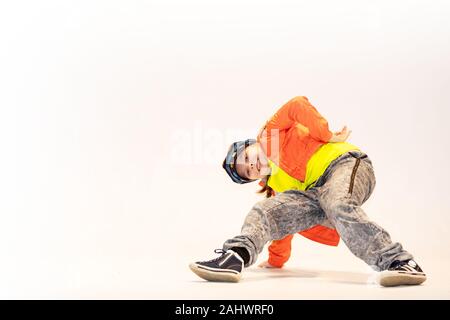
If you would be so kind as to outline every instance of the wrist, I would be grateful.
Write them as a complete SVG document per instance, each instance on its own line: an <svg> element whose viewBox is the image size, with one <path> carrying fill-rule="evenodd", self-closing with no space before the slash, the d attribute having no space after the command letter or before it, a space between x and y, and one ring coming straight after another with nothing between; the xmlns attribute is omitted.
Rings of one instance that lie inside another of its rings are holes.
<svg viewBox="0 0 450 320"><path fill-rule="evenodd" d="M331 137L328 142L334 143L335 142L339 142L339 138L333 133Z"/></svg>

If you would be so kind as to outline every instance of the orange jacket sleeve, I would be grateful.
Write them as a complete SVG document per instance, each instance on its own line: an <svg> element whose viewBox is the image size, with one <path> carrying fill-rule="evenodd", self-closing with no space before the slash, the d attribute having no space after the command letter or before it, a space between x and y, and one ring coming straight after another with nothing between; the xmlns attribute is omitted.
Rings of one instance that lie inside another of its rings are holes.
<svg viewBox="0 0 450 320"><path fill-rule="evenodd" d="M289 235L284 238L280 240L274 240L268 248L269 252L269 257L268 261L270 265L280 268L287 262L291 254L291 242L294 235Z"/></svg>
<svg viewBox="0 0 450 320"><path fill-rule="evenodd" d="M282 106L269 120L265 126L269 129L277 129L282 130L290 128L297 122L307 128L311 137L319 141L326 142L330 140L332 133L329 129L327 120L322 117L321 115L305 96L299 96L292 99Z"/></svg>

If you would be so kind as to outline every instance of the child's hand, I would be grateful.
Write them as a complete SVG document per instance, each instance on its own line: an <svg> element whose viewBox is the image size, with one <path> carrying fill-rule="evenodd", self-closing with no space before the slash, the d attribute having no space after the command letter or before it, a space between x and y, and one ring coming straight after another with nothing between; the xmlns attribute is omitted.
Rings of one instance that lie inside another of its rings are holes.
<svg viewBox="0 0 450 320"><path fill-rule="evenodd" d="M267 260L263 262L258 265L258 267L263 268L279 268L272 265L267 261Z"/></svg>
<svg viewBox="0 0 450 320"><path fill-rule="evenodd" d="M330 138L329 142L345 142L351 133L352 131L347 129L347 126L344 126L342 130L338 132L333 133L332 137Z"/></svg>

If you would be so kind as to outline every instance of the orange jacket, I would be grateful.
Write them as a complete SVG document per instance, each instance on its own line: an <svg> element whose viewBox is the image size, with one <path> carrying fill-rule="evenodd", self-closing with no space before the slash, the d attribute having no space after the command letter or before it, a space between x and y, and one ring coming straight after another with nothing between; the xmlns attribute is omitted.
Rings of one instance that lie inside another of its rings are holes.
<svg viewBox="0 0 450 320"><path fill-rule="evenodd" d="M257 139L269 159L291 176L304 182L306 171L306 165L311 156L316 152L319 147L328 142L332 135L327 122L305 96L299 96L292 99L282 106L266 123L257 135ZM294 235L290 235L280 240L274 240L269 247L269 263L276 267L280 267L289 259L291 251L291 241ZM311 240L328 245L337 246L339 242L340 238L336 230L320 225L316 225L309 229L298 233ZM262 180L259 185L265 185Z"/></svg>
<svg viewBox="0 0 450 320"><path fill-rule="evenodd" d="M278 166L291 176L303 182L305 178L306 168L307 163L311 156L316 152L319 147L328 142L333 133L328 129L328 123L319 113L306 97L300 96L292 99L282 106L266 123L257 136L257 140L261 145L267 156L271 160Z"/></svg>

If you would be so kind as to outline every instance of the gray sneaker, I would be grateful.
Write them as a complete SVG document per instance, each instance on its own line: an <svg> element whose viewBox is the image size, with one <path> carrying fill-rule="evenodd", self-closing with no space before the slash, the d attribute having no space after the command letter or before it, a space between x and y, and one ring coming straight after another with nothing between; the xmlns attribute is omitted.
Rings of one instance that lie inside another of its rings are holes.
<svg viewBox="0 0 450 320"><path fill-rule="evenodd" d="M221 249L216 249L215 252L222 255L212 260L191 263L189 267L192 271L200 277L204 279L209 281L222 282L238 282L241 277L241 273L243 269L244 263L243 259L235 252L233 250L229 250L225 251Z"/></svg>
<svg viewBox="0 0 450 320"><path fill-rule="evenodd" d="M408 260L404 261L394 261L387 270L381 272L379 276L379 284L386 287L404 285L418 285L422 283L427 279L426 275L416 262L413 260Z"/></svg>

